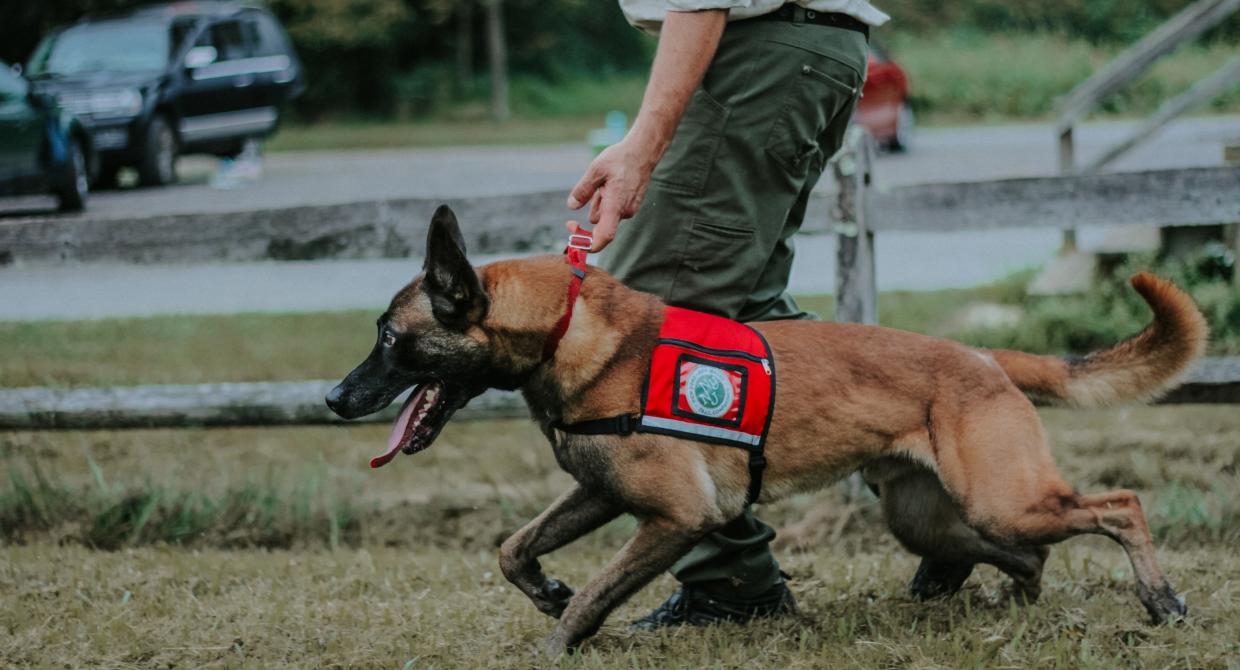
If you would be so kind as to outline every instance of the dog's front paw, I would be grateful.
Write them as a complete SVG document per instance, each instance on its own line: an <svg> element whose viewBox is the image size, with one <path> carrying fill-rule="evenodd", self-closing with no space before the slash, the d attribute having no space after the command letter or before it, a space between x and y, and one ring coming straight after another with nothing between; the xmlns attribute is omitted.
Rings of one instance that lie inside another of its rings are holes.
<svg viewBox="0 0 1240 670"><path fill-rule="evenodd" d="M557 579L548 578L542 585L533 600L538 610L558 620L574 594L573 589Z"/></svg>

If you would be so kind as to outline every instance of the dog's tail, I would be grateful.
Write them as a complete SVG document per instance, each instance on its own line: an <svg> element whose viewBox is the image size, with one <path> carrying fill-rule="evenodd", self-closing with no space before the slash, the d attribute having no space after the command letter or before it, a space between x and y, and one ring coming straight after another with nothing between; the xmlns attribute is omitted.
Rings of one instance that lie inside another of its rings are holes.
<svg viewBox="0 0 1240 670"><path fill-rule="evenodd" d="M1095 408L1154 399L1174 387L1193 361L1202 354L1208 337L1208 325L1190 296L1170 282L1143 271L1131 277L1130 283L1149 305L1155 315L1153 321L1137 334L1108 349L1090 354L1082 358L1066 359L1007 350L987 350L1017 387L1037 400L1079 408Z"/></svg>

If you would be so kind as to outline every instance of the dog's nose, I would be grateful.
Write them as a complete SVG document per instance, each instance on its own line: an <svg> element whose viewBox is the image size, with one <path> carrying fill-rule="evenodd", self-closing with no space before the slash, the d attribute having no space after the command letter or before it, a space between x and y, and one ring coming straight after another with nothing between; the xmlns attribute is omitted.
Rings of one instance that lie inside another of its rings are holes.
<svg viewBox="0 0 1240 670"><path fill-rule="evenodd" d="M325 401L328 407L337 415L341 415L341 405L343 400L344 392L341 385L337 385L331 389L325 397Z"/></svg>

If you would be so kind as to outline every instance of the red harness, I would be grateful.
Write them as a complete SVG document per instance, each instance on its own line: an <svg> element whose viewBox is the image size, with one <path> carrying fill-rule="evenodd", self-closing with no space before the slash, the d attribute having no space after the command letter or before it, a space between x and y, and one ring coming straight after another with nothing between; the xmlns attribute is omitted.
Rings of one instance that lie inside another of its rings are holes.
<svg viewBox="0 0 1240 670"><path fill-rule="evenodd" d="M764 445L774 410L775 390L774 360L766 340L752 327L722 317L671 306L665 308L664 319L651 358L651 365L644 385L640 417L624 415L555 426L565 433L593 435L609 434L656 433L745 449L749 455L750 484L746 504L758 501L765 464ZM568 328L585 273L585 260L592 243L591 233L577 227L571 235L565 253L572 272L566 311L550 334L544 347L544 361L551 358Z"/></svg>
<svg viewBox="0 0 1240 670"><path fill-rule="evenodd" d="M575 221L564 254L573 276L568 289L566 310L545 342L542 361L546 362L554 356L559 344L569 327L575 304L580 292L587 268L586 259L592 246L592 232L582 229Z"/></svg>

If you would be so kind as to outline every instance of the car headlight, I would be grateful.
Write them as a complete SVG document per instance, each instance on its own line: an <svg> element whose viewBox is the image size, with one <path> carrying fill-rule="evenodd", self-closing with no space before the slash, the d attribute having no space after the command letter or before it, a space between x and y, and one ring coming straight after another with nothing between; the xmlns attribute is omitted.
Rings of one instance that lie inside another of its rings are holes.
<svg viewBox="0 0 1240 670"><path fill-rule="evenodd" d="M119 89L115 90L105 90L91 93L87 99L84 111L96 117L126 117L138 115L142 108L143 100L141 92L135 89Z"/></svg>

